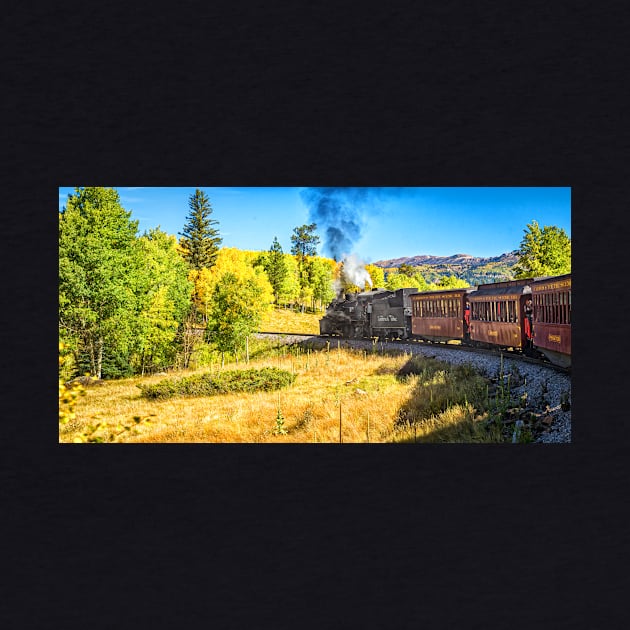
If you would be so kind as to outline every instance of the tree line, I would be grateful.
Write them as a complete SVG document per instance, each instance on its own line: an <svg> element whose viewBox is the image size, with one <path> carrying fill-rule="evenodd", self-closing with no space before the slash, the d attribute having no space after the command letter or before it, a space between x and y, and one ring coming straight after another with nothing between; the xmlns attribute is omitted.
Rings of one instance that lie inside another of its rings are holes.
<svg viewBox="0 0 630 630"><path fill-rule="evenodd" d="M305 311L323 310L336 296L336 290L361 291L370 287L352 285L344 278L343 263L317 255L318 236L315 223L293 228L291 253L284 253L276 236L267 251L255 252L223 247L209 197L199 188L188 198L189 211L179 239L155 227L138 236L138 223L122 205L118 192L113 188L77 187L59 214L59 338L64 349L59 375L67 379L86 372L98 378L113 378L157 372L168 367L189 368L194 353L199 364L218 353L223 361L226 354L248 358L249 336L259 328L262 317L273 305ZM520 273L544 272L570 267L570 239L556 228L539 228L534 221L521 244ZM386 277L382 268L365 265L373 286L393 290L403 287L414 287L421 291L469 286L452 274L429 284L416 268L404 265Z"/></svg>
<svg viewBox="0 0 630 630"><path fill-rule="evenodd" d="M87 373L99 378L112 378L151 373L170 367L188 368L194 353L201 363L214 353L247 356L249 336L258 329L261 319L274 303L303 310L322 309L336 296L332 287L336 263L316 255L317 238L314 224L294 228L292 254L284 254L276 236L267 252L253 252L223 247L210 201L200 188L189 199L189 211L179 239L162 231L159 226L138 236L138 223L122 205L118 192L114 188L80 187L71 194L59 215L59 336L63 349L61 375L65 378Z"/></svg>

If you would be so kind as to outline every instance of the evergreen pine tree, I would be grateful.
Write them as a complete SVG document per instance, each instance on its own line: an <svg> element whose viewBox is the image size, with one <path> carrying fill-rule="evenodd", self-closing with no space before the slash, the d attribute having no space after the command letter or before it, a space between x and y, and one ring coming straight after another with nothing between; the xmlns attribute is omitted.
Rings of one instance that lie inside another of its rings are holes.
<svg viewBox="0 0 630 630"><path fill-rule="evenodd" d="M218 225L218 221L211 219L212 209L209 199L203 191L196 189L195 193L189 197L190 212L187 217L183 232L179 233L182 237L179 242L184 250L184 258L192 269L199 270L212 267L215 263L222 240L217 229L213 226Z"/></svg>
<svg viewBox="0 0 630 630"><path fill-rule="evenodd" d="M285 281L288 274L288 270L286 265L285 258L282 247L275 236L268 254L265 259L263 264L271 285L273 288L275 298L277 303Z"/></svg>
<svg viewBox="0 0 630 630"><path fill-rule="evenodd" d="M311 277L309 261L309 257L315 256L317 252L317 246L320 241L320 237L314 233L317 228L316 223L295 227L291 239L293 245L290 252L295 255L298 265L300 292L302 304L302 310L304 310L304 301L308 299L309 293L312 297Z"/></svg>
<svg viewBox="0 0 630 630"><path fill-rule="evenodd" d="M293 245L291 251L297 258L301 265L307 257L316 255L316 248L320 241L320 237L314 233L317 228L316 222L311 224L299 226L294 229L291 238Z"/></svg>

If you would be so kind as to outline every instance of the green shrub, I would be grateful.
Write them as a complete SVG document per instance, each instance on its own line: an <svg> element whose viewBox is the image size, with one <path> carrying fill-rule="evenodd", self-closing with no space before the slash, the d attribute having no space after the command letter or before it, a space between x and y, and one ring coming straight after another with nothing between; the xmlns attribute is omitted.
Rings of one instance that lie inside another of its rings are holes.
<svg viewBox="0 0 630 630"><path fill-rule="evenodd" d="M141 395L146 398L155 399L164 399L176 396L209 396L227 393L240 392L273 391L294 383L295 375L287 371L272 367L270 368L226 371L213 374L197 374L178 379L166 379L151 385L140 384Z"/></svg>

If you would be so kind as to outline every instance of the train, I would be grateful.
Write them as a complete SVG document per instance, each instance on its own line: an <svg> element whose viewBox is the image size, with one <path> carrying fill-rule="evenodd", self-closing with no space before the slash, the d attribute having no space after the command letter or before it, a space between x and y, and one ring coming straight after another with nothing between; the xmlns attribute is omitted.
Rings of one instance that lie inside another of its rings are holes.
<svg viewBox="0 0 630 630"><path fill-rule="evenodd" d="M521 279L480 285L471 288L449 289L421 292L414 288L402 288L390 291L382 288L356 293L340 293L330 305L320 321L320 335L349 338L396 339L434 343L458 342L466 346L496 348L541 358L561 367L571 368L571 273L558 276Z"/></svg>

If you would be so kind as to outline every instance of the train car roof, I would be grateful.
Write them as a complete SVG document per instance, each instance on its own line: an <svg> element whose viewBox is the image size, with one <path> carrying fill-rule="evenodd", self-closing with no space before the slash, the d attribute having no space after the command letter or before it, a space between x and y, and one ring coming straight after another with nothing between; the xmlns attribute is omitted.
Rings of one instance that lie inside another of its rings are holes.
<svg viewBox="0 0 630 630"><path fill-rule="evenodd" d="M532 281L533 284L540 284L549 282L553 282L568 279L570 279L572 274L568 273L569 274L565 274L554 276L543 276L534 278Z"/></svg>
<svg viewBox="0 0 630 630"><path fill-rule="evenodd" d="M527 283L512 284L510 283L498 283L495 285L491 284L478 286L477 291L471 293L469 297L471 301L482 300L485 298L495 296L518 296L526 294L531 294L531 286Z"/></svg>
<svg viewBox="0 0 630 630"><path fill-rule="evenodd" d="M459 288L443 289L431 291L426 291L418 292L414 295L423 296L432 295L457 294L467 294L476 290L471 287L466 288Z"/></svg>
<svg viewBox="0 0 630 630"><path fill-rule="evenodd" d="M496 288L504 288L517 287L525 285L529 285L535 278L525 278L523 279L518 279L506 281L484 284L478 285L477 290L484 290L487 288L491 289Z"/></svg>

